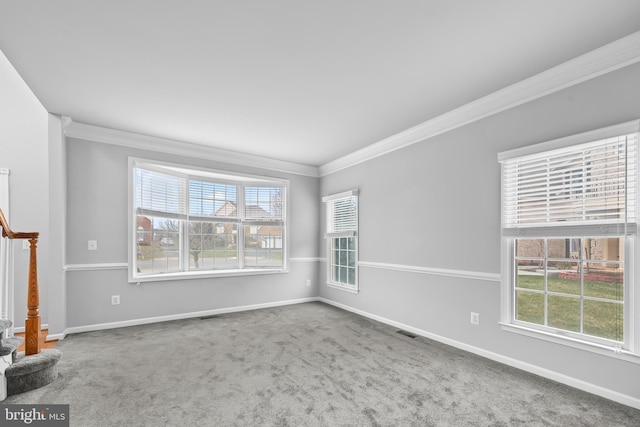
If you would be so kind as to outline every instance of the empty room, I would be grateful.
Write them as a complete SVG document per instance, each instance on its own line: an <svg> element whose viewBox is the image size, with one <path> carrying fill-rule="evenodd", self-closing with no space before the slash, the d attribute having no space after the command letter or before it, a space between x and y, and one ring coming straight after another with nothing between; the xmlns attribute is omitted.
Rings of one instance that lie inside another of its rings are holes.
<svg viewBox="0 0 640 427"><path fill-rule="evenodd" d="M153 426L638 426L640 419L640 6L638 0L415 0L235 1L207 0L22 1L0 0L0 416L3 425Z"/></svg>

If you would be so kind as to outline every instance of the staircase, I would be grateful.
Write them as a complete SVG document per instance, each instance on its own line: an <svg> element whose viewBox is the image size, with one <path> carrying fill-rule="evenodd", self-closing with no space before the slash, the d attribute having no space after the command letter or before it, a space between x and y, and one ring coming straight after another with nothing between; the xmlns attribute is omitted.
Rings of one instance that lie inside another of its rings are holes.
<svg viewBox="0 0 640 427"><path fill-rule="evenodd" d="M0 320L0 401L5 399L7 396L7 391L8 387L6 373L16 359L17 351L22 342L22 338L18 337L5 337L6 333L12 325L11 321L7 320Z"/></svg>
<svg viewBox="0 0 640 427"><path fill-rule="evenodd" d="M62 355L61 351L54 349L41 350L39 337L41 321L39 314L39 296L37 272L37 250L38 232L13 232L9 227L3 213L0 208L0 225L2 229L2 237L9 240L18 239L28 240L30 245L30 251L27 305L28 311L25 323L26 346L24 354L16 352L22 342L22 338L11 336L12 316L8 313L6 295L14 295L6 290L13 284L4 282L5 274L0 274L2 291L0 295L0 299L4 298L0 322L0 402L8 396L41 387L50 383L57 378L58 372L57 364ZM13 245L4 245L8 250L12 250ZM10 265L10 262L4 262L0 265ZM14 256L10 255L7 259L12 260Z"/></svg>

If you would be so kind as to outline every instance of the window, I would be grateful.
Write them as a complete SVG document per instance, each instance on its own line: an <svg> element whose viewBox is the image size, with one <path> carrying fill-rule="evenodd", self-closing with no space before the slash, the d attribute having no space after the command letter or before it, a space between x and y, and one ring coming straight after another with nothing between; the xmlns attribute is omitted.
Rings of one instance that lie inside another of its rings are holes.
<svg viewBox="0 0 640 427"><path fill-rule="evenodd" d="M132 247L130 281L153 280L209 275L227 275L281 271L286 270L286 205L287 181L253 176L237 176L229 173L199 170L170 164L131 159L130 163L132 187L131 208L132 225Z"/></svg>
<svg viewBox="0 0 640 427"><path fill-rule="evenodd" d="M358 190L354 190L322 198L325 214L325 237L327 241L328 255L328 269L327 276L329 285L348 290L357 291L358 287L357 249L358 243L357 235L358 231Z"/></svg>
<svg viewBox="0 0 640 427"><path fill-rule="evenodd" d="M500 154L502 166L502 237L503 253L502 322L506 329L545 337L557 341L571 341L573 345L611 349L619 353L640 354L638 318L640 309L637 299L639 284L633 273L637 267L638 139L638 121Z"/></svg>

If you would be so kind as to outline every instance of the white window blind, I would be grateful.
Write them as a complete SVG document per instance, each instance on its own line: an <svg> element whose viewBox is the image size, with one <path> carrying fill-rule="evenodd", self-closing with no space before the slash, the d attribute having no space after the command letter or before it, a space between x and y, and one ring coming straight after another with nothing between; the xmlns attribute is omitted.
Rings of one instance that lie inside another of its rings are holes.
<svg viewBox="0 0 640 427"><path fill-rule="evenodd" d="M255 186L251 185L244 187L244 200L245 198L244 209L245 223L272 225L278 225L283 223L285 218L284 204L285 202L285 195L282 187L266 186Z"/></svg>
<svg viewBox="0 0 640 427"><path fill-rule="evenodd" d="M130 280L163 280L181 275L188 277L207 275L234 275L251 269L252 273L264 271L286 271L286 197L288 182L267 177L235 175L226 172L191 168L177 164L161 163L132 158L129 163L132 176L132 196L130 200L131 225L130 230Z"/></svg>
<svg viewBox="0 0 640 427"><path fill-rule="evenodd" d="M502 166L502 281L501 320L506 330L598 352L602 349L637 353L640 335L635 327L639 306L631 297L638 289L635 271L638 251L637 209L639 185L638 164L638 120L499 153L498 158Z"/></svg>
<svg viewBox="0 0 640 427"><path fill-rule="evenodd" d="M503 160L503 234L508 235L527 235L527 229L531 230L543 228L563 227L566 233L567 227L592 227L602 234L634 232L637 221L637 186L638 134L633 133L531 155Z"/></svg>
<svg viewBox="0 0 640 427"><path fill-rule="evenodd" d="M138 214L143 214L156 216L173 219L186 219L187 215L187 208L186 201L187 187L186 179L153 170L147 166L147 169L135 168L135 205Z"/></svg>
<svg viewBox="0 0 640 427"><path fill-rule="evenodd" d="M189 190L189 214L191 219L198 219L207 220L214 218L222 222L239 222L238 215L238 210L236 204L238 189L238 185L223 183L219 183L191 178L188 182Z"/></svg>
<svg viewBox="0 0 640 427"><path fill-rule="evenodd" d="M358 190L354 190L342 193L322 198L325 211L325 238L344 237L349 237L357 235L358 215Z"/></svg>

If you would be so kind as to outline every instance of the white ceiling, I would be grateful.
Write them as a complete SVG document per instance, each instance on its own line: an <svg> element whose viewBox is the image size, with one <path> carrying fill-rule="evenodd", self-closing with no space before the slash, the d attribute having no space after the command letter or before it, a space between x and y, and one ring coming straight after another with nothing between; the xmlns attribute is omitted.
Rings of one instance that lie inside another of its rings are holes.
<svg viewBox="0 0 640 427"><path fill-rule="evenodd" d="M634 0L262 0L247 1L197 0L120 0L98 1L76 0L0 1L0 48L49 112L69 116L77 122L187 142L314 166L322 165L632 33L640 31L640 1Z"/></svg>

